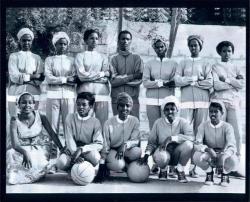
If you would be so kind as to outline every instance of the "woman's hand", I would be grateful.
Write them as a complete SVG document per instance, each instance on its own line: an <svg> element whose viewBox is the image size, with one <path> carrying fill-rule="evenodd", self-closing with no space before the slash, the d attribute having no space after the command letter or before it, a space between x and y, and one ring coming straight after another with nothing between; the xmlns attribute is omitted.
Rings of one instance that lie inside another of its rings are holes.
<svg viewBox="0 0 250 202"><path fill-rule="evenodd" d="M144 157L141 158L137 161L139 165L147 164L148 162L149 155L147 154L145 154Z"/></svg>
<svg viewBox="0 0 250 202"><path fill-rule="evenodd" d="M30 155L26 152L24 152L23 155L23 160L22 164L25 168L30 169L32 166Z"/></svg>
<svg viewBox="0 0 250 202"><path fill-rule="evenodd" d="M60 154L64 154L63 153L69 156L71 156L71 153L69 149L65 146L60 150Z"/></svg>
<svg viewBox="0 0 250 202"><path fill-rule="evenodd" d="M82 149L80 148L78 148L74 154L73 154L71 162L73 165L75 163L82 162L83 159L80 157L82 153Z"/></svg>
<svg viewBox="0 0 250 202"><path fill-rule="evenodd" d="M117 160L118 158L118 160L123 158L124 156L124 155L126 148L126 144L125 143L123 144L118 148L117 153L115 157Z"/></svg>

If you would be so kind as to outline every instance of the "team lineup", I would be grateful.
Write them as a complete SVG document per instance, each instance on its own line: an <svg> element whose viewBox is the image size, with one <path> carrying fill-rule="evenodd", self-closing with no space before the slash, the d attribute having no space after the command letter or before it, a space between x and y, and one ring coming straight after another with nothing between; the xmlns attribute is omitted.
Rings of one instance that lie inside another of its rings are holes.
<svg viewBox="0 0 250 202"><path fill-rule="evenodd" d="M212 63L199 55L202 50L204 41L203 37L199 35L191 35L187 37L187 44L191 55L178 63L172 59L165 57L169 42L163 36L156 36L152 41L152 46L157 56L144 64L140 56L131 52L132 34L126 30L120 32L118 38L118 53L110 59L96 50L100 36L99 30L89 29L84 32L84 41L87 46L87 50L77 54L75 58L67 55L70 39L66 32L58 32L53 35L52 43L55 49L55 54L46 58L44 63L40 56L31 52L32 43L34 39L34 33L28 28L22 28L17 34L20 47L20 51L11 54L8 63L9 78L8 95L8 108L10 116L10 130L11 148L6 151L6 168L7 184L17 184L34 183L45 177L49 172L60 170L67 172L69 179L80 185L86 185L92 182L97 183L103 183L110 177L110 171L126 172L129 180L133 182L146 182L150 174L148 159L152 156L154 164L150 172L157 173L159 180L166 180L170 178L175 178L181 183L188 183L184 169L190 160L189 173L190 178L199 178L195 168L199 167L207 174L203 182L207 185L214 185L214 174L219 175L221 186L228 186L230 182L230 176L245 178L238 170L241 153L242 138L240 133L237 115L239 91L245 87L245 80L241 69L235 64L231 58L234 52L234 45L229 41L221 41L215 48L221 60ZM142 152L140 132L140 104L139 100L140 84L146 88L146 110L150 130L145 151ZM38 109L41 91L40 87L44 79L47 83L46 115L40 113ZM62 117L64 143L59 139L60 117ZM181 95L180 100L175 97L175 88L180 88ZM113 117L109 118L109 102L110 98L113 113ZM55 160L56 164L49 164L51 159Z"/></svg>

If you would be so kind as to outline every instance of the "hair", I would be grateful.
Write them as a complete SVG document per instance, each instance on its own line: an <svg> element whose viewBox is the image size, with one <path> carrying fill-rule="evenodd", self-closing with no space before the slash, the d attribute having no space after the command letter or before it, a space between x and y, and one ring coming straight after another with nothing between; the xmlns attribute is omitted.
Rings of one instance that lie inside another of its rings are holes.
<svg viewBox="0 0 250 202"><path fill-rule="evenodd" d="M92 33L96 33L98 36L99 39L100 35L100 34L98 30L96 29L89 29L85 31L84 34L84 41L87 41L89 37Z"/></svg>
<svg viewBox="0 0 250 202"><path fill-rule="evenodd" d="M127 31L128 30L124 30L120 32L118 36L118 40L120 40L121 35L124 34L129 34L131 38L132 41L132 36L131 32Z"/></svg>
<svg viewBox="0 0 250 202"><path fill-rule="evenodd" d="M75 100L81 99L85 99L89 101L89 105L93 106L95 102L95 97L92 93L88 92L83 92L81 93L80 93L77 95L77 99Z"/></svg>
<svg viewBox="0 0 250 202"><path fill-rule="evenodd" d="M221 104L217 102L211 102L210 107L209 105L209 109L211 107L218 108L221 112L222 114L223 112L223 108Z"/></svg>
<svg viewBox="0 0 250 202"><path fill-rule="evenodd" d="M175 106L177 111L178 111L178 106L177 108L176 103L172 102L167 102L169 103L166 103L163 109L164 111L167 105L174 105Z"/></svg>
<svg viewBox="0 0 250 202"><path fill-rule="evenodd" d="M26 95L27 95L31 96L34 103L35 103L35 99L33 95L27 92L26 92L22 94L21 94L18 99L17 102L17 104L20 104L21 98Z"/></svg>
<svg viewBox="0 0 250 202"><path fill-rule="evenodd" d="M234 46L232 42L228 41L224 41L220 42L216 47L216 50L219 55L220 55L221 51L223 47L230 47L230 45L232 49L232 53L234 53Z"/></svg>

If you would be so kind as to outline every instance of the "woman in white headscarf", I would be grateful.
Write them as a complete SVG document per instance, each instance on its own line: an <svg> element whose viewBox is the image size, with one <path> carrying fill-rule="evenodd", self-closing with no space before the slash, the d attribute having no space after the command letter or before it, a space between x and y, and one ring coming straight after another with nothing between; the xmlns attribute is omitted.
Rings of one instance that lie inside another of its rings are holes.
<svg viewBox="0 0 250 202"><path fill-rule="evenodd" d="M48 86L47 93L46 114L55 132L58 134L59 132L60 114L62 117L62 121L64 132L65 130L65 124L66 116L70 113L74 113L75 91L75 76L76 74L74 64L74 58L66 55L70 41L68 35L64 32L58 32L53 35L52 42L55 48L56 52L54 56L47 57L45 61L45 75Z"/></svg>
<svg viewBox="0 0 250 202"><path fill-rule="evenodd" d="M7 99L8 103L8 107L10 116L16 115L16 100L17 96L24 92L28 92L35 96L36 105L35 108L38 109L38 103L41 92L40 85L44 78L43 72L44 72L42 61L40 56L35 54L31 52L32 43L34 38L33 32L28 28L23 28L18 32L17 36L20 47L20 51L10 54L8 65L9 77L10 82L9 83L8 94Z"/></svg>

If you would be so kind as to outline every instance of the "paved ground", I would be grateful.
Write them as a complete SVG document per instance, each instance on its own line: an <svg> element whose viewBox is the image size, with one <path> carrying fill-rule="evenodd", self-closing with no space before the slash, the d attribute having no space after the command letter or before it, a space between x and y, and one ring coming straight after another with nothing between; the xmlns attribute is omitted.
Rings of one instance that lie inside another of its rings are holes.
<svg viewBox="0 0 250 202"><path fill-rule="evenodd" d="M90 184L86 186L79 186L74 184L71 180L67 179L67 173L59 173L47 175L45 179L33 184L19 185L6 185L6 193L245 193L245 180L240 179L230 178L231 182L229 187L222 187L218 185L220 179L215 176L215 185L211 186L204 185L205 174L202 170L198 168L197 170L201 177L197 179L191 178L188 177L189 183L185 184L180 183L174 179L170 179L166 181L159 181L157 175L151 175L149 179L146 183L133 183L128 180L125 173L112 173L111 177L108 180L101 184ZM240 171L245 173L245 152L243 149L242 154L242 158L240 166ZM142 145L143 149L145 147L146 141ZM152 166L152 160L148 163ZM188 166L187 164L186 169L187 173ZM242 146L245 148L245 145Z"/></svg>

